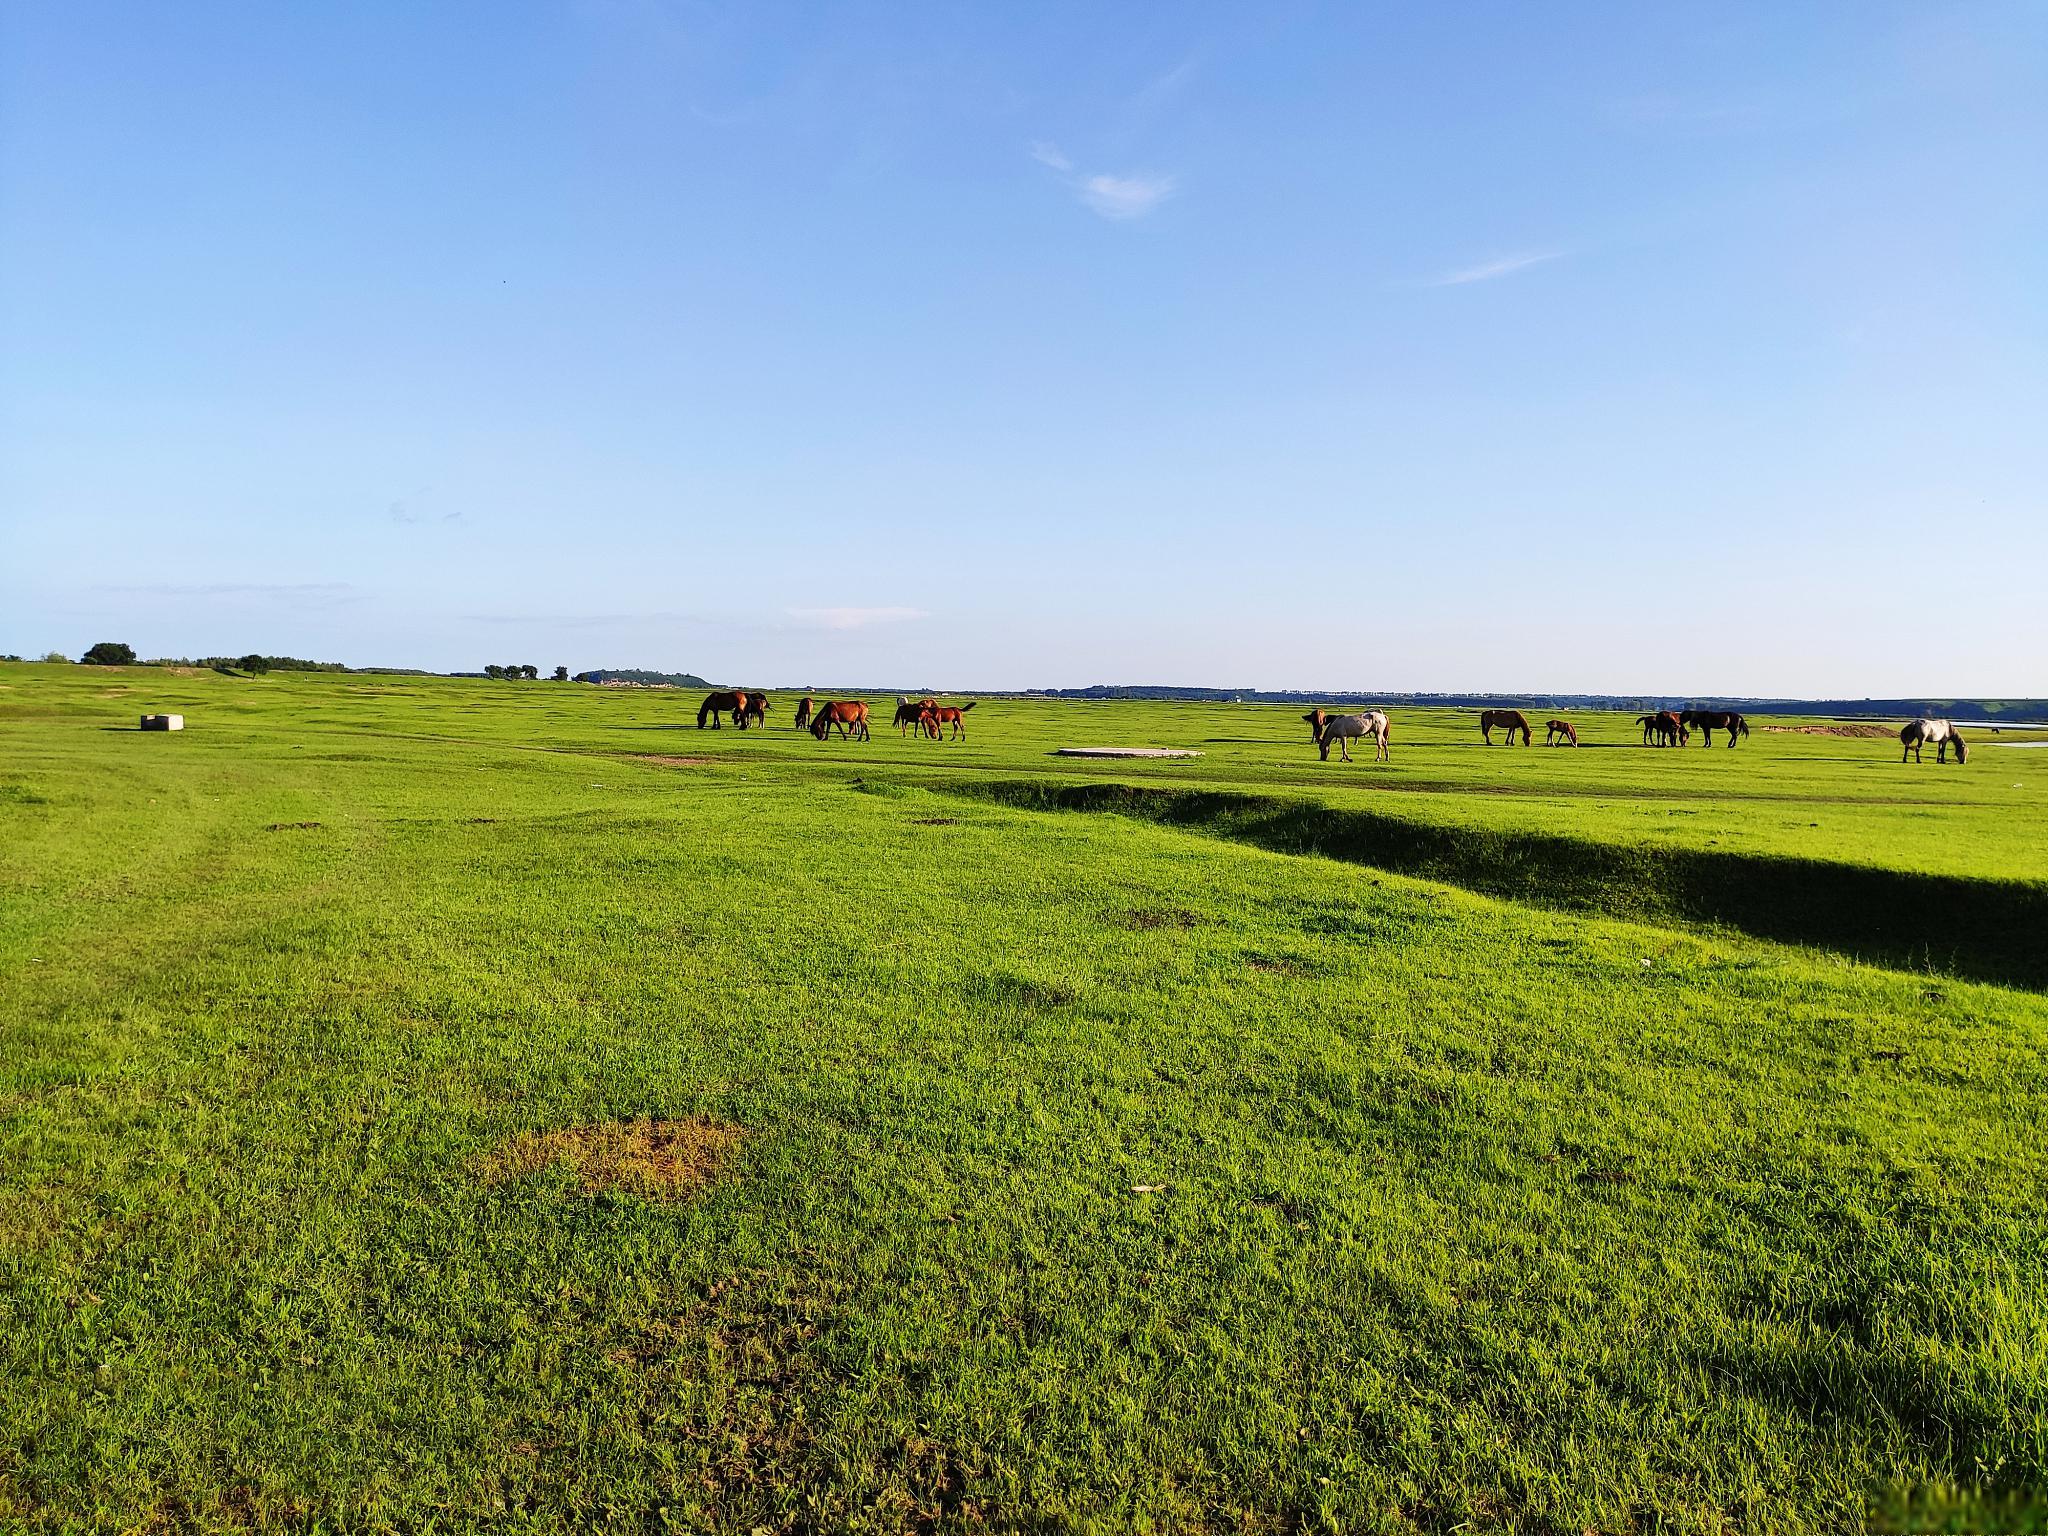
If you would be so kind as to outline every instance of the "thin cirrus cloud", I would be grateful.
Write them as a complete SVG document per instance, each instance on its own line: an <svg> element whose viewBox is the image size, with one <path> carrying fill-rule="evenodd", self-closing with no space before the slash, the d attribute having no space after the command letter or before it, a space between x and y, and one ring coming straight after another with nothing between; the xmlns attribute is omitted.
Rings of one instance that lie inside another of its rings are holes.
<svg viewBox="0 0 2048 1536"><path fill-rule="evenodd" d="M909 607L884 606L868 607L789 608L786 613L802 626L841 631L916 620L928 617L927 611Z"/></svg>
<svg viewBox="0 0 2048 1536"><path fill-rule="evenodd" d="M1432 280L1428 286L1455 286L1495 280L1560 258L1566 253L1557 250L1518 253L1500 257L1445 273Z"/></svg>
<svg viewBox="0 0 2048 1536"><path fill-rule="evenodd" d="M1077 172L1073 161L1053 143L1039 140L1030 147L1031 158L1061 175L1082 204L1100 216L1111 221L1126 221L1147 215L1178 192L1178 179L1171 175L1131 175L1087 174Z"/></svg>

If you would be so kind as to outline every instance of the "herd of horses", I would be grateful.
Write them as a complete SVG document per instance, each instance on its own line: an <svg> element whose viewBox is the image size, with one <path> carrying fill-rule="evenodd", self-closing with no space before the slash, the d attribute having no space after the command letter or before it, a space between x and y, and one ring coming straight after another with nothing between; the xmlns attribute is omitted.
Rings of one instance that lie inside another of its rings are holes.
<svg viewBox="0 0 2048 1536"><path fill-rule="evenodd" d="M1745 718L1734 710L1661 710L1636 717L1644 746L1685 747L1697 731L1705 747L1712 748L1714 731L1722 731L1730 750L1751 733ZM1375 761L1390 761L1390 720L1381 709L1334 715L1319 707L1302 716L1324 762L1335 745L1343 762L1350 762L1349 742L1370 738L1375 744ZM836 727L841 739L870 740L869 705L860 699L817 702L812 695L804 695L791 724L823 742ZM916 699L898 695L892 723L901 735L914 734L935 740L966 737L964 716L976 702L947 707L931 697ZM697 728L720 729L727 718L740 730L765 723L771 701L764 692L749 690L716 691L706 697L697 714ZM1958 764L1967 762L1967 746L1951 722L1942 718L1910 721L1901 731L1902 758L1918 762L1924 745L1937 745L1937 761L1945 763L1952 745ZM1513 709L1480 710L1477 720L1483 740L1490 746L1498 729L1505 744L1533 744L1533 727L1524 712ZM1579 732L1572 721L1554 718L1546 722L1546 746L1580 746Z"/></svg>
<svg viewBox="0 0 2048 1536"><path fill-rule="evenodd" d="M1730 750L1751 733L1744 716L1734 711L1691 709L1680 711L1664 710L1636 717L1643 745L1684 747L1698 731L1704 747L1712 748L1714 731L1722 731ZM1318 707L1303 716L1322 759L1327 762L1332 744L1339 748L1342 761L1350 762L1349 741L1371 736L1376 744L1376 761L1389 760L1390 722L1385 712L1376 710L1333 715ZM1900 732L1904 753L1918 763L1923 746L1936 744L1938 762L1945 762L1952 744L1959 764L1967 761L1967 745L1949 720L1922 719L1908 723ZM1513 745L1518 734L1525 747L1533 742L1533 727L1524 712L1513 709L1480 710L1477 721L1484 741L1492 746L1496 729L1503 732L1503 744ZM1573 721L1552 718L1546 722L1546 746L1579 746L1579 734Z"/></svg>
<svg viewBox="0 0 2048 1536"><path fill-rule="evenodd" d="M809 731L822 742L836 727L841 739L870 740L869 707L864 700L837 700L819 704L813 695L806 695L799 701L791 727ZM934 697L913 700L899 695L893 722L901 735L913 733L935 740L944 739L949 728L952 740L966 737L964 714L975 707L974 700L959 706L940 705ZM697 729L721 729L727 719L740 730L765 723L771 702L766 693L753 690L714 691L704 699L697 714Z"/></svg>

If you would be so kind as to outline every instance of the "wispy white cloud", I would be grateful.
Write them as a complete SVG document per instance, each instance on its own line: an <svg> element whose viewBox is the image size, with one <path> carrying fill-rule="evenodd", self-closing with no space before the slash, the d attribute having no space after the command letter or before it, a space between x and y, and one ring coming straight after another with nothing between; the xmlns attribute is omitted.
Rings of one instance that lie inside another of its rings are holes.
<svg viewBox="0 0 2048 1536"><path fill-rule="evenodd" d="M1179 190L1177 176L1132 173L1128 175L1084 174L1076 171L1072 160L1051 141L1035 141L1030 148L1031 158L1059 174L1082 204L1104 218L1117 221L1132 220L1150 213Z"/></svg>
<svg viewBox="0 0 2048 1536"><path fill-rule="evenodd" d="M1134 219L1150 213L1177 191L1177 178L1170 176L1125 176L1097 175L1083 179L1079 185L1079 195L1084 203L1102 217L1114 220Z"/></svg>
<svg viewBox="0 0 2048 1536"><path fill-rule="evenodd" d="M910 621L928 617L926 611L908 607L885 606L871 607L790 608L786 611L791 618L806 626L835 630L851 630L875 625Z"/></svg>
<svg viewBox="0 0 2048 1536"><path fill-rule="evenodd" d="M1190 54L1173 67L1149 81L1130 97L1125 104L1125 115L1138 122L1150 118L1171 101L1194 76L1198 63L1196 55Z"/></svg>
<svg viewBox="0 0 2048 1536"><path fill-rule="evenodd" d="M1558 250L1548 250L1512 254L1451 271L1432 280L1428 286L1453 286L1494 280L1559 258L1566 253Z"/></svg>

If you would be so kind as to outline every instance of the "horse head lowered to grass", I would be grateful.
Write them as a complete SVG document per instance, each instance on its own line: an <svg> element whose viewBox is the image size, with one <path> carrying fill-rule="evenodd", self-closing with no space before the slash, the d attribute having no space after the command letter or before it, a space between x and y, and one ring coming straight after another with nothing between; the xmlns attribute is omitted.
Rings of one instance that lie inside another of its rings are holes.
<svg viewBox="0 0 2048 1536"><path fill-rule="evenodd" d="M1330 715L1319 707L1301 717L1309 724L1322 760L1327 761L1330 746L1333 741L1339 745L1342 760L1349 763L1348 743L1350 739L1373 738L1376 744L1376 761L1389 760L1390 723L1386 713L1377 710L1348 714Z"/></svg>
<svg viewBox="0 0 2048 1536"><path fill-rule="evenodd" d="M1956 760L1959 765L1967 762L1967 745L1948 719L1922 719L1910 722L1900 731L1900 738L1903 744L1902 763L1908 755L1916 762L1921 761L1921 749L1928 744L1937 745L1937 762L1945 762L1949 745L1954 745Z"/></svg>

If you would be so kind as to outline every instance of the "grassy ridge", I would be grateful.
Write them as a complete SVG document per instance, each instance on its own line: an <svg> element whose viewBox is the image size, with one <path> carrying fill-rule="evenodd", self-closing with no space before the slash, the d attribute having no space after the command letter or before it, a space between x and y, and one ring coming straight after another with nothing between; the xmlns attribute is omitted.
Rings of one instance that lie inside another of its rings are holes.
<svg viewBox="0 0 2048 1536"><path fill-rule="evenodd" d="M1307 860L1127 817L1046 815L943 791L968 778L1051 777L1051 742L1265 735L1184 766L1114 777L1358 805L1382 781L1409 820L1584 825L1619 847L1703 847L1714 834L1768 840L1802 785L1854 816L1845 865L1921 845L1903 783L1961 832L1925 845L1997 850L1974 875L2036 879L2024 774L1900 770L1856 741L1764 739L1710 759L1617 750L1482 755L1451 722L1412 722L1395 769L1321 770L1269 712L1001 704L975 711L969 744L825 747L788 733L673 733L682 700L526 684L153 678L4 668L0 706L0 1524L115 1530L157 1524L552 1529L597 1521L690 1529L1249 1528L1842 1529L1873 1504L2013 1511L2048 1473L2048 1161L2038 1131L2048 1001L2022 990L1890 971L1769 943L1529 906L1334 860ZM492 1180L479 1171L519 1135L646 1116L708 1116L744 1132L725 1179L681 1205L584 1191L563 1171ZM1573 774L1628 805L1691 805L1722 824L1647 837L1545 787ZM193 719L178 738L129 732L138 692Z"/></svg>
<svg viewBox="0 0 2048 1536"><path fill-rule="evenodd" d="M1330 857L1453 883L1493 895L1646 921L1721 924L1778 941L1828 948L1865 961L2042 989L2048 985L2048 883L1975 879L1767 855L1631 845L1550 833L1437 824L1378 809L1335 809L1317 800L1101 783L1067 784L989 779L964 783L957 793L1030 809L1106 811L1204 831L1282 852Z"/></svg>

